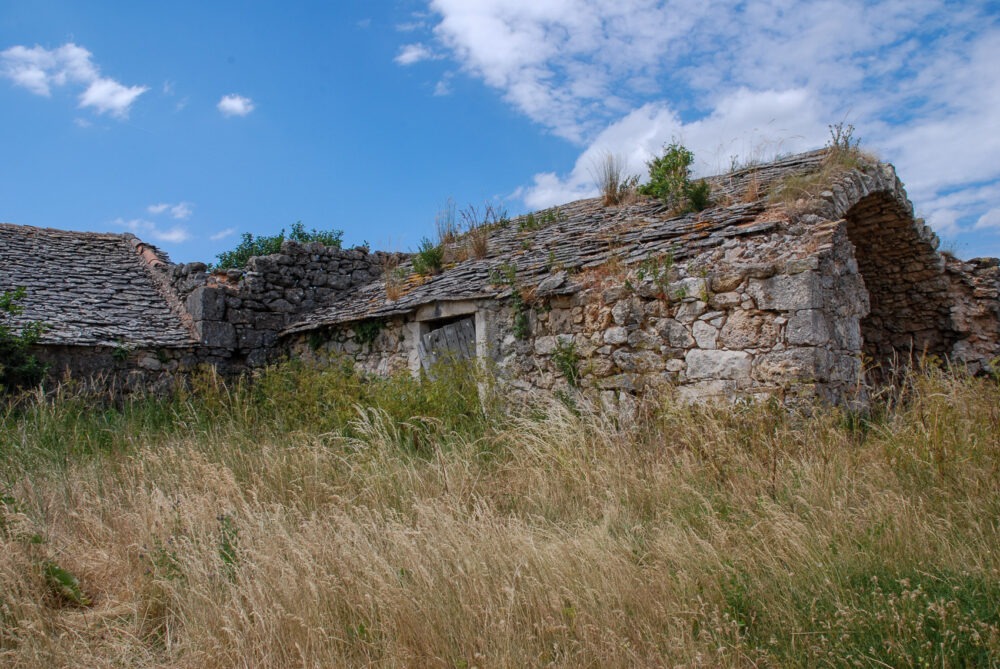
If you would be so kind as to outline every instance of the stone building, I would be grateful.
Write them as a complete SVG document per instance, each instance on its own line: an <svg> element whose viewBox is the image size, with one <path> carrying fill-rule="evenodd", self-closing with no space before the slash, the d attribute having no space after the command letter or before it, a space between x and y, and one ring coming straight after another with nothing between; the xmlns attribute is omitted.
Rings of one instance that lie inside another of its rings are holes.
<svg viewBox="0 0 1000 669"><path fill-rule="evenodd" d="M487 227L448 243L442 272L419 276L407 257L286 242L281 254L253 259L246 269L211 274L203 264L173 265L156 250L127 235L96 235L0 225L0 289L25 284L30 299L21 318L53 324L43 341L45 354L75 375L110 369L126 384L166 383L179 372L205 362L231 373L289 354L318 364L346 356L367 373L419 372L446 356L477 358L517 389L574 389L608 398L618 393L675 392L685 398L761 396L847 400L860 396L862 381L920 356L937 356L981 373L1000 357L1000 268L996 259L961 261L937 251L937 237L918 219L891 165L861 159L851 168L833 166L826 152L812 152L713 178L713 207L681 216L649 198L607 208L598 200L583 200Z"/></svg>

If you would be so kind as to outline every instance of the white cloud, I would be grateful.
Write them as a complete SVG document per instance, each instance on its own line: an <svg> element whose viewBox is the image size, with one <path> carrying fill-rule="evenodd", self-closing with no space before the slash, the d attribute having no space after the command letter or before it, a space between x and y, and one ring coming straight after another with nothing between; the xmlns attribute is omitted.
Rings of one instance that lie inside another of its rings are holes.
<svg viewBox="0 0 1000 669"><path fill-rule="evenodd" d="M182 243L192 238L190 232L184 226L174 226L164 229L153 222L142 219L129 219L117 218L112 224L129 230L138 236L160 242L175 243Z"/></svg>
<svg viewBox="0 0 1000 669"><path fill-rule="evenodd" d="M189 218L193 212L193 205L186 202L182 202L171 207L170 212L171 216L175 219L183 220Z"/></svg>
<svg viewBox="0 0 1000 669"><path fill-rule="evenodd" d="M218 110L226 117L238 116L244 117L251 113L255 108L255 104L250 98L235 94L222 96L217 106Z"/></svg>
<svg viewBox="0 0 1000 669"><path fill-rule="evenodd" d="M0 75L9 79L16 85L25 88L34 94L49 97L53 88L72 84L86 86L79 98L79 107L84 108L91 107L98 114L108 113L119 118L127 118L130 109L138 97L150 89L145 86L126 86L113 79L100 76L99 68L93 63L92 54L84 48L71 42L52 50L48 50L40 46L31 47L15 46L0 52Z"/></svg>
<svg viewBox="0 0 1000 669"><path fill-rule="evenodd" d="M149 89L145 86L138 86L126 87L111 79L100 78L92 82L80 97L80 108L92 107L100 114L109 112L114 116L121 118L126 118L130 107L139 96Z"/></svg>
<svg viewBox="0 0 1000 669"><path fill-rule="evenodd" d="M159 215L167 212L173 219L182 220L189 218L193 213L193 204L186 202L181 202L176 204L164 203L159 203L147 206L147 212L153 215Z"/></svg>
<svg viewBox="0 0 1000 669"><path fill-rule="evenodd" d="M423 44L419 43L415 43L402 46L398 54L394 59L397 64L405 66L414 64L421 61L430 60L437 58L434 53Z"/></svg>
<svg viewBox="0 0 1000 669"><path fill-rule="evenodd" d="M845 120L856 125L867 146L896 163L918 208L940 232L993 229L991 211L1000 208L1000 194L989 192L953 205L947 202L979 186L1000 182L1000 76L1000 31L989 3L952 3L935 0L768 0L751 3L708 3L701 0L620 0L604 3L569 0L428 0L430 29L422 29L429 40L408 45L421 47L400 65L419 62L421 53L446 53L468 75L495 89L510 105L552 133L578 144L582 151L570 174L540 173L518 193L533 207L592 192L588 170L594 156L603 149L629 156L632 170L646 172L638 157L676 136L694 149L701 170L718 171L732 154L749 159L824 145L827 124Z"/></svg>
<svg viewBox="0 0 1000 669"><path fill-rule="evenodd" d="M214 241L218 241L232 236L236 231L236 227L228 227L210 236L210 240Z"/></svg>
<svg viewBox="0 0 1000 669"><path fill-rule="evenodd" d="M822 142L827 127L820 121L822 110L816 98L804 89L754 92L742 89L721 100L712 115L685 124L677 112L666 102L649 103L631 112L602 131L581 154L570 174L560 177L551 172L535 175L533 184L517 193L530 208L544 208L575 199L594 196L597 192L591 173L594 166L604 154L611 153L623 157L628 174L646 175L646 162L661 151L664 145L676 139L692 150L696 156L695 173L703 176L725 172L734 156L743 159L766 160L778 154L803 150ZM787 124L777 124L777 118L787 119Z"/></svg>
<svg viewBox="0 0 1000 669"><path fill-rule="evenodd" d="M1000 230L1000 207L990 209L975 222L974 229L995 229Z"/></svg>

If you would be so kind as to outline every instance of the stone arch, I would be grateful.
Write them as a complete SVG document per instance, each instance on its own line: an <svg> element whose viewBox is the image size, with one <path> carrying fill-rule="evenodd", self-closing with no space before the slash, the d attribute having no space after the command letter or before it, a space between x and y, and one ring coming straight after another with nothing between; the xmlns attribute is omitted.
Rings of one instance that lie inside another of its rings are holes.
<svg viewBox="0 0 1000 669"><path fill-rule="evenodd" d="M912 205L890 165L878 165L870 172L851 171L825 194L832 220L844 219L848 238L854 247L854 255L870 301L870 312L861 320L862 352L870 369L877 375L886 372L894 362L906 362L925 354L948 357L958 337L952 323L951 302L943 257L937 252L938 238L923 221L914 218Z"/></svg>

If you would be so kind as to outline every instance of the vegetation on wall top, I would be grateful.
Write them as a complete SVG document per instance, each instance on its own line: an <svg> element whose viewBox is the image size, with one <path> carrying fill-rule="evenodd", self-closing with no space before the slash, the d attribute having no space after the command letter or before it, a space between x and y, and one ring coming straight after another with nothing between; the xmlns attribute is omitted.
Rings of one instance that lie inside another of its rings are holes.
<svg viewBox="0 0 1000 669"><path fill-rule="evenodd" d="M282 245L286 239L302 243L319 242L326 246L340 248L344 231L336 230L306 230L301 221L293 224L287 237L283 228L277 235L267 235L255 236L250 233L243 233L241 241L235 249L218 254L218 262L215 269L244 268L251 257L261 256L279 253Z"/></svg>

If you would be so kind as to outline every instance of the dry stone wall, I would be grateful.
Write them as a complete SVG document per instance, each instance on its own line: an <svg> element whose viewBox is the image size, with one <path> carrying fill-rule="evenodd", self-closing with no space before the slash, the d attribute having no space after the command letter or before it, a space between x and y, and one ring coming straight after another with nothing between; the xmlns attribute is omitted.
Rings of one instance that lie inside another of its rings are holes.
<svg viewBox="0 0 1000 669"><path fill-rule="evenodd" d="M652 276L640 267L597 278L594 284L574 294L540 299L530 314L531 336L519 340L509 328L502 328L497 361L512 383L520 388L565 389L570 385L567 369L575 366L582 390L601 394L605 400L618 393L675 392L683 399L748 396L778 396L790 400L818 395L840 401L854 394L860 375L860 320L867 311L866 294L847 246L835 242L847 236L843 224L811 229L816 254L802 257L796 235L785 225L755 249L760 253L745 259L741 242L732 239L717 249L690 257L669 270L669 276ZM509 309L499 315L500 323L512 323L514 315Z"/></svg>
<svg viewBox="0 0 1000 669"><path fill-rule="evenodd" d="M823 182L829 189L792 203L775 203L759 193L779 188L784 175L815 174L825 166L823 154L815 152L718 179L717 206L695 215L679 215L654 200L608 209L595 200L572 203L534 219L495 226L484 258L467 255L432 278L411 273L391 297L382 279L387 265L397 267L404 257L286 241L279 254L251 259L246 269L212 272L202 263L175 265L136 239L0 226L0 238L9 237L11 281L29 281L28 251L59 259L90 248L88 259L58 285L48 280L44 312L62 323L41 351L57 375L100 376L119 388L161 388L203 362L228 375L257 367L289 352L311 363L348 360L366 374L418 373L451 331L474 332L475 354L518 391L583 391L603 401L636 393L675 393L683 399L777 396L789 403L818 396L836 402L863 399L863 377L924 354L951 359L978 373L996 368L1000 353L1000 265L996 259L959 260L937 252L937 238L914 214L892 167L872 162ZM107 279L101 291L88 291L96 276Z"/></svg>
<svg viewBox="0 0 1000 669"><path fill-rule="evenodd" d="M203 263L175 265L167 269L172 284L191 318L195 335L202 345L218 356L235 358L251 368L265 364L273 355L278 334L300 314L309 311L358 286L369 283L381 275L383 266L394 255L380 252L371 253L365 248L341 249L320 244L285 241L279 254L251 258L246 268L210 273Z"/></svg>
<svg viewBox="0 0 1000 669"><path fill-rule="evenodd" d="M893 367L929 354L966 364L971 372L983 372L1000 353L1000 315L997 302L999 270L996 260L957 261L937 253L938 238L917 218L890 166L874 165L848 172L813 199L760 210L752 222L740 221L739 234L727 235L725 228L676 247L642 255L626 244L599 263L578 264L570 272L555 269L544 279L514 280L513 289L477 301L477 324L486 343L484 355L515 390L567 391L575 387L604 401L632 393L676 393L681 399L778 397L789 403L819 397L836 402L864 401L865 385ZM326 344L318 331L293 335L293 350L320 358L326 355L353 357L369 372L413 367L413 324L404 313L394 315L377 342L359 346L345 323L334 329L340 339ZM677 226L699 233L698 217ZM566 246L561 246L559 260L574 267ZM650 238L658 232L648 228L640 237Z"/></svg>

